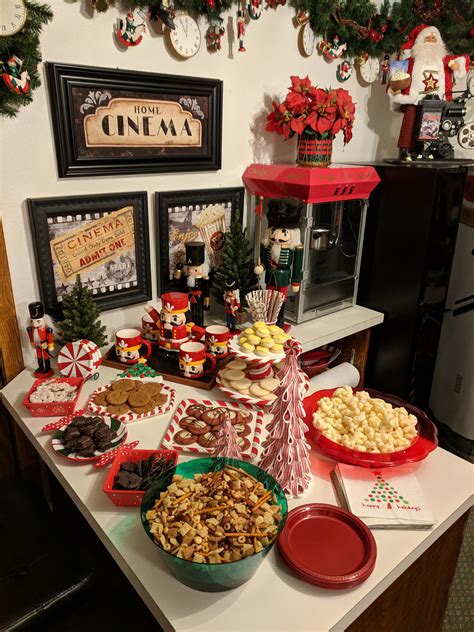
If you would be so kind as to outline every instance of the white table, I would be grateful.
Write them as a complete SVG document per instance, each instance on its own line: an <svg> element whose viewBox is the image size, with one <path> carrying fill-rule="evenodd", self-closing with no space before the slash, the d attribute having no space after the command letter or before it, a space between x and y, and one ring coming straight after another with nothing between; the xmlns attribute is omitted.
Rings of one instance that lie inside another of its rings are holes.
<svg viewBox="0 0 474 632"><path fill-rule="evenodd" d="M118 508L101 492L107 470L96 471L91 465L78 465L55 454L51 446L51 434L41 434L41 428L51 419L31 417L21 403L32 383L31 373L25 370L2 390L3 401L34 447L75 503L153 614L165 630L209 632L281 632L344 630L473 504L473 466L440 448L418 465L417 476L439 522L431 531L373 531L379 550L375 570L367 581L355 589L338 592L325 591L298 580L282 562L275 547L252 579L245 585L232 591L220 593L205 593L193 590L179 583L165 567L156 548L146 535L141 524L138 508ZM336 503L329 477L333 462L312 450L313 487L303 499L289 502L290 508L305 502ZM140 440L139 448L157 448L172 414L129 424L128 440ZM78 405L84 405L95 387L106 384L118 371L102 366L99 381L86 383ZM177 403L184 397L208 398L208 392L173 384L177 392ZM217 389L210 397L225 399Z"/></svg>

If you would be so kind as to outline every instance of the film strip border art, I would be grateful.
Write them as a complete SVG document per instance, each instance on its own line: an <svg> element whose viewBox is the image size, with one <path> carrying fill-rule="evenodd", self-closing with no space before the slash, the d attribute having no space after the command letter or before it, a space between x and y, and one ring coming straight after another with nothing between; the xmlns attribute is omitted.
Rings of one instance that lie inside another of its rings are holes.
<svg viewBox="0 0 474 632"><path fill-rule="evenodd" d="M136 289L138 285L136 258L134 247L125 252L122 248L117 247L117 257L110 258L110 248L114 246L114 242L109 242L107 256L99 244L95 251L91 253L89 249L83 260L79 260L83 267L80 272L82 282L84 286L92 290L94 296L106 296L121 290ZM90 236L83 230L86 224L103 219L112 213L105 211L56 215L46 217L50 242L62 237L65 249L71 243L71 250L77 250L81 244L80 239L84 242L88 239L92 242L95 238L100 243L100 239L93 230ZM62 301L62 295L74 281L65 284L59 273L57 262L53 256L54 280L58 301Z"/></svg>

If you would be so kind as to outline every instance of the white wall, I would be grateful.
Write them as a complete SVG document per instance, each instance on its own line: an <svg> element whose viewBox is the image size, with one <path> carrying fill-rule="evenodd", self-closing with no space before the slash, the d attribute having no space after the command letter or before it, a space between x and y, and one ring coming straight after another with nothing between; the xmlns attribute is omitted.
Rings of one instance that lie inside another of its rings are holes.
<svg viewBox="0 0 474 632"><path fill-rule="evenodd" d="M335 77L336 63L328 64L316 53L310 59L302 58L297 49L298 30L292 24L293 11L287 6L265 11L261 19L247 26L246 53L239 53L234 42L230 51L230 35L236 32L234 12L228 15L222 51L208 54L204 42L198 54L190 60L180 62L169 55L159 28L147 34L139 47L119 51L114 41L113 31L119 14L117 8L93 17L82 11L83 2L69 3L62 0L53 0L54 18L41 37L43 60L70 63L219 78L224 81L223 164L219 172L138 175L132 176L58 179L49 104L43 67L43 86L35 92L33 104L21 110L17 119L1 121L1 171L2 193L1 210L26 364L34 366L34 360L23 331L28 323L28 302L40 299L26 202L27 198L145 190L149 191L149 206L153 294L156 299L155 226L153 213L154 191L240 186L242 172L250 162L294 161L295 140L285 143L279 136L264 133L266 112L275 96L284 96L291 74L309 75L313 82L323 86L339 86ZM343 149L341 136L336 139L334 157L336 162L366 160L396 155L395 140L399 124L398 117L390 114L384 88L380 83L362 87L355 73L343 86L349 89L357 105L354 139ZM137 306L105 312L102 317L110 333L120 327L139 323L144 306ZM200 24L204 36L206 25L202 20Z"/></svg>

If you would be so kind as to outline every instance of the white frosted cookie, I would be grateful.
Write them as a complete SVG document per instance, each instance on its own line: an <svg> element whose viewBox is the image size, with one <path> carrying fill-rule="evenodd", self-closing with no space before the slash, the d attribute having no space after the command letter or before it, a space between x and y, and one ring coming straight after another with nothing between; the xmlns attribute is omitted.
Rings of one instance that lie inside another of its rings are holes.
<svg viewBox="0 0 474 632"><path fill-rule="evenodd" d="M243 361L239 360L232 360L226 365L226 369L243 371L247 368L247 364Z"/></svg>
<svg viewBox="0 0 474 632"><path fill-rule="evenodd" d="M259 384L255 383L252 383L249 389L250 393L251 394L255 396L255 397L262 398L270 394L267 390L263 389Z"/></svg>
<svg viewBox="0 0 474 632"><path fill-rule="evenodd" d="M277 388L279 384L279 380L275 378L265 378L261 380L260 379L259 385L264 389L270 392L272 392Z"/></svg>

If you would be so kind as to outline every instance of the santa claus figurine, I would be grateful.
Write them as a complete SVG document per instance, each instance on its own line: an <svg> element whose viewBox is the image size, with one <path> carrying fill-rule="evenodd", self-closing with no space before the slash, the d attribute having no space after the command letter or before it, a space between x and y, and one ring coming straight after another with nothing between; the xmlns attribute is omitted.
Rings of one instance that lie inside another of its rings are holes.
<svg viewBox="0 0 474 632"><path fill-rule="evenodd" d="M401 158L407 158L415 149L415 128L417 116L416 106L428 95L438 94L441 99L452 100L453 85L456 79L460 79L466 76L469 68L469 55L449 55L438 29L433 26L420 25L411 31L408 41L402 47L403 58L408 60L406 87L399 89L401 77L391 77L388 90L393 110L399 108L404 112L403 120L398 142Z"/></svg>
<svg viewBox="0 0 474 632"><path fill-rule="evenodd" d="M38 363L38 369L34 372L34 376L38 378L44 378L52 376L54 373L50 366L50 361L54 347L54 338L52 328L46 326L44 318L44 311L42 303L38 302L33 302L28 305L31 321L31 325L27 327L27 331L31 347L36 350L36 355Z"/></svg>
<svg viewBox="0 0 474 632"><path fill-rule="evenodd" d="M257 264L254 269L255 274L260 275L265 269L265 278L266 288L270 290L276 290L282 293L286 299L287 291L290 284L294 293L298 292L300 288L303 258L303 247L301 243L299 225L301 220L303 205L301 201L293 198L270 199L267 206L267 215L268 225L267 236L260 245L260 258L262 263ZM277 325L283 327L285 302L283 304L277 317Z"/></svg>

